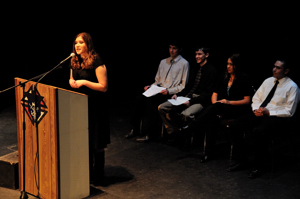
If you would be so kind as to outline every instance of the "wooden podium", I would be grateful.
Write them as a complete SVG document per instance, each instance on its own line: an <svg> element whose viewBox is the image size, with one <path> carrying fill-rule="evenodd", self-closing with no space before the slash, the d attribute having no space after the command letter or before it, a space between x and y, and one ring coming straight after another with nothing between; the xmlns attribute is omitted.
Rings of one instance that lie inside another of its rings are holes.
<svg viewBox="0 0 300 199"><path fill-rule="evenodd" d="M28 81L24 87L18 86L15 91L16 95L17 128L18 136L19 166L19 185L20 189L32 195L47 199L52 199L59 198L63 199L82 198L89 196L90 189L89 182L89 160L88 137L88 96L78 93L38 83L37 88L37 92L33 92L36 82ZM26 81L25 79L15 78L16 85ZM23 141L25 141L25 153L23 153ZM25 168L23 168L23 162L25 157ZM26 128L24 133L23 125Z"/></svg>

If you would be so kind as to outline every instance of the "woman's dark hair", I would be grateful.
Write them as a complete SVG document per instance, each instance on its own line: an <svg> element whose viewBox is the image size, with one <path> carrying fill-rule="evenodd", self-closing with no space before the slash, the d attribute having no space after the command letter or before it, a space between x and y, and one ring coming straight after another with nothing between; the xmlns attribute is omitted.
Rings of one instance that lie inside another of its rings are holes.
<svg viewBox="0 0 300 199"><path fill-rule="evenodd" d="M73 43L73 47L72 52L75 53L76 57L75 55L71 60L71 68L76 69L82 68L87 69L95 68L96 67L100 65L101 61L101 59L97 53L95 52L93 42L91 37L89 33L83 32L76 35L76 36ZM82 58L76 53L75 46L75 40L81 36L85 43L87 47L87 51L88 55L83 61Z"/></svg>
<svg viewBox="0 0 300 199"><path fill-rule="evenodd" d="M240 54L234 54L230 57L229 58L231 61L233 65L233 69L235 74L235 78L239 77L241 73L241 61ZM229 79L230 78L227 70L226 69L225 75L225 79Z"/></svg>

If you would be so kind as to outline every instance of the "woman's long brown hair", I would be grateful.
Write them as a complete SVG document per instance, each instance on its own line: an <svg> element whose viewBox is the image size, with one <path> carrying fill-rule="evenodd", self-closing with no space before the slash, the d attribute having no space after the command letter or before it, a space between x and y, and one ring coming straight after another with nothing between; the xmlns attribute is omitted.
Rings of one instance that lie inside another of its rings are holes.
<svg viewBox="0 0 300 199"><path fill-rule="evenodd" d="M76 36L73 43L73 48L72 52L75 53L76 57L75 55L71 60L71 68L74 69L81 69L79 68L87 69L91 69L99 66L100 60L101 60L98 54L95 52L93 42L91 37L89 33L83 32L76 35ZM80 56L80 55L77 54L75 48L75 42L78 37L79 37L81 36L85 43L87 47L87 51L88 55L83 61Z"/></svg>

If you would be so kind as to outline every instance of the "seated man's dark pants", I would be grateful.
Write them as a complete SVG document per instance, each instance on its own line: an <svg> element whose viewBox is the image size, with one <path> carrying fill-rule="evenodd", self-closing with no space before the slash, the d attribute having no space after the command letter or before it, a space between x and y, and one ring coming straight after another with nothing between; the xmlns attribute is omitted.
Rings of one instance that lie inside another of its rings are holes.
<svg viewBox="0 0 300 199"><path fill-rule="evenodd" d="M257 169L265 169L269 159L268 156L268 147L271 140L277 137L282 134L286 133L285 131L286 127L289 123L289 118L277 117L273 116L269 117L257 117L252 113L241 117L237 119L232 126L232 136L233 140L234 152L236 155L236 159L238 162L245 163L247 159L246 147L245 142L244 135L245 131L250 133L245 137L252 139L253 150L254 154L254 158L253 167Z"/></svg>
<svg viewBox="0 0 300 199"><path fill-rule="evenodd" d="M157 95L150 97L146 97L143 95L138 95L135 102L131 124L134 131L139 132L140 130L140 125L142 120L142 134L148 135L150 137L155 138L159 136L159 133L161 129L161 124L160 117L158 111L158 106L162 103L170 99L170 96L168 95L157 94Z"/></svg>

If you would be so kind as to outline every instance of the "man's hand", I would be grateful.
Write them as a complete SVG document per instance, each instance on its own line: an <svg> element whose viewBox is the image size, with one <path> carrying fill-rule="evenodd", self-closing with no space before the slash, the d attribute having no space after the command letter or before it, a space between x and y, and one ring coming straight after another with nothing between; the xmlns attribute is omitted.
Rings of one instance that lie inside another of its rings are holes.
<svg viewBox="0 0 300 199"><path fill-rule="evenodd" d="M171 99L175 99L176 100L177 99L177 95L175 94L174 94Z"/></svg>
<svg viewBox="0 0 300 199"><path fill-rule="evenodd" d="M259 117L266 116L270 116L270 113L268 109L264 107L260 107L258 110L254 110L254 112L255 116Z"/></svg>
<svg viewBox="0 0 300 199"><path fill-rule="evenodd" d="M254 110L254 112L255 116L260 117L264 116L263 115L263 113L258 109Z"/></svg>
<svg viewBox="0 0 300 199"><path fill-rule="evenodd" d="M145 86L144 89L145 91L149 89L151 87L149 86Z"/></svg>
<svg viewBox="0 0 300 199"><path fill-rule="evenodd" d="M190 101L187 101L184 103L182 103L189 107L190 105Z"/></svg>
<svg viewBox="0 0 300 199"><path fill-rule="evenodd" d="M162 95L167 95L168 93L167 89L165 89L160 92Z"/></svg>

